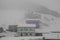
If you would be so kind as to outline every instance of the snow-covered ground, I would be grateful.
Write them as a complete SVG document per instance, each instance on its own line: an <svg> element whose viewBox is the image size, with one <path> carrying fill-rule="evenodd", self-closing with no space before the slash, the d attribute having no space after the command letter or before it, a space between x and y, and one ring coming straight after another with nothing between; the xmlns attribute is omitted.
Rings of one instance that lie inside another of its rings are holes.
<svg viewBox="0 0 60 40"><path fill-rule="evenodd" d="M3 36L9 37L13 37L17 34L14 32L2 32L4 33L0 33L0 36L5 35Z"/></svg>
<svg viewBox="0 0 60 40"><path fill-rule="evenodd" d="M1 40L29 40L32 39L30 40L38 39L42 40L43 37L4 37L0 39Z"/></svg>
<svg viewBox="0 0 60 40"><path fill-rule="evenodd" d="M42 39L44 37L42 36L37 36L39 37L34 36L30 36L20 37L13 37L17 34L14 32L8 32L4 33L0 33L0 37L1 36L5 35L7 37L4 37L0 38L0 40L23 40L34 39Z"/></svg>

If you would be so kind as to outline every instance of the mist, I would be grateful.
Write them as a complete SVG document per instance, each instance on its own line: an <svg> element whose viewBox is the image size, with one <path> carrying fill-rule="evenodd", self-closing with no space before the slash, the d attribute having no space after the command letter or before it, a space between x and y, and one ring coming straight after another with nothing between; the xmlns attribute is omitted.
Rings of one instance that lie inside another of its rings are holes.
<svg viewBox="0 0 60 40"><path fill-rule="evenodd" d="M0 0L0 27L2 24L9 25L18 24L22 22L24 19L26 13L29 7L29 9L30 9L38 7L39 9L40 5L44 5L42 6L46 7L51 10L54 10L54 13L55 13L59 12L57 13L60 13L60 0ZM31 4L32 4L32 5L31 6ZM33 6L33 7L32 8L32 6ZM55 14L53 14L53 15L54 15ZM57 16L58 16L58 15L57 14ZM59 17L60 17L60 16L59 15ZM55 12L55 11L56 11L56 12Z"/></svg>

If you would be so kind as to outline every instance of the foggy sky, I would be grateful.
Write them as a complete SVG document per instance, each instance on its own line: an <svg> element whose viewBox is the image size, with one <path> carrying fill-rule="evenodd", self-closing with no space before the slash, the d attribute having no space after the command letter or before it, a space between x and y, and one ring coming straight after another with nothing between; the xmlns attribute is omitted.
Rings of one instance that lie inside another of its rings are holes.
<svg viewBox="0 0 60 40"><path fill-rule="evenodd" d="M19 20L23 20L25 12L25 10L21 10L25 7L26 4L31 3L31 4L34 3L34 4L46 6L48 8L52 10L54 10L58 12L60 12L60 0L0 0L0 25L3 24L9 25L10 24L17 24L22 21Z"/></svg>

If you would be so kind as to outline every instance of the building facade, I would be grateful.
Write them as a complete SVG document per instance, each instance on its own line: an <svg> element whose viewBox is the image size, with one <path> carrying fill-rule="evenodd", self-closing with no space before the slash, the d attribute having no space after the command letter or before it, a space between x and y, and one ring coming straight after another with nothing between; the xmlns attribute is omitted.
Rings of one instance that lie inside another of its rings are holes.
<svg viewBox="0 0 60 40"><path fill-rule="evenodd" d="M36 26L36 28L40 28L40 20L38 19L26 19L26 24L35 24Z"/></svg>
<svg viewBox="0 0 60 40"><path fill-rule="evenodd" d="M17 25L9 25L9 26L8 30L12 32L17 32Z"/></svg>
<svg viewBox="0 0 60 40"><path fill-rule="evenodd" d="M25 26L21 26L17 27L17 36L34 36L35 34L35 24L34 26L32 25L27 26L29 25L27 25L23 25Z"/></svg>

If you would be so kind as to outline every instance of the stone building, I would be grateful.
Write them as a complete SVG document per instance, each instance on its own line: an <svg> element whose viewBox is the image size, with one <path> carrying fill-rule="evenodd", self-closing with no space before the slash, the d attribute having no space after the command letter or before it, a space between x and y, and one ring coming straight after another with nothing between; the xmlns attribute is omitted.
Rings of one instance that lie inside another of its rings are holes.
<svg viewBox="0 0 60 40"><path fill-rule="evenodd" d="M29 24L28 24L24 24L17 27L17 36L35 36L35 27L37 26Z"/></svg>

